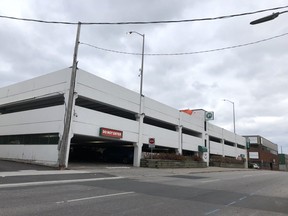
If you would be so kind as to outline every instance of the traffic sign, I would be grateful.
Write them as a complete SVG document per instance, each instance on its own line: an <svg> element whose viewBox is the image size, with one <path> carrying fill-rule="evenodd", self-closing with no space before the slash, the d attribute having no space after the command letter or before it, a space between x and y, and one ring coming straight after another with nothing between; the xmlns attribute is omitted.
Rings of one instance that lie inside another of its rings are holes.
<svg viewBox="0 0 288 216"><path fill-rule="evenodd" d="M154 144L155 146L155 138L149 138L149 144Z"/></svg>

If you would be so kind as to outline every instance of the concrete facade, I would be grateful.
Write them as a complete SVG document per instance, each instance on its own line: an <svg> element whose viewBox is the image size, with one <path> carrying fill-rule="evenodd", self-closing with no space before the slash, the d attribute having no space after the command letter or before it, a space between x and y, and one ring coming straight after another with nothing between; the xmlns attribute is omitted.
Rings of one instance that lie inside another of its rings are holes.
<svg viewBox="0 0 288 216"><path fill-rule="evenodd" d="M241 155L247 158L246 143L245 138L205 121L205 110L196 110L189 115L145 96L141 97L143 108L142 119L139 115L140 98L139 94L79 69L78 69L74 94L75 98L73 108L73 115L71 123L70 137L86 137L97 140L115 140L134 144L134 166L139 166L142 153L143 145L149 144L149 139L154 138L156 146L174 149L180 154L184 151L198 152L200 146L206 147L209 151L205 159L209 161L209 153L213 154L236 158ZM71 67L0 89L0 158L21 160L54 166L59 166L59 150L64 127L64 122L70 82ZM104 137L99 133L104 128L122 132L122 138ZM67 147L69 156L70 140ZM68 165L68 159L65 164Z"/></svg>

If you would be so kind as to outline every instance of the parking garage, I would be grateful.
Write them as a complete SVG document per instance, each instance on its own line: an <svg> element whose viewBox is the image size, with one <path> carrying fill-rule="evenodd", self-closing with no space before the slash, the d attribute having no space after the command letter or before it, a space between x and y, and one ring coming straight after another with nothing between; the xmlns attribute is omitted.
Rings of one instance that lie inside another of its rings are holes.
<svg viewBox="0 0 288 216"><path fill-rule="evenodd" d="M6 87L0 89L0 136L1 140L0 147L0 158L19 160L52 166L59 166L59 162L65 156L65 168L72 161L89 161L93 163L125 163L139 166L143 152L174 152L191 155L196 154L199 150L207 147L211 153L223 155L236 158L241 154L247 155L245 147L245 138L212 124L205 119L206 110L194 110L189 114L185 113L142 95L141 97L143 113L139 113L139 94L123 87L110 82L80 69L77 70L77 76L73 98L71 122L71 126L68 132L68 143L62 144L63 136L66 125L68 95L70 86L71 68L67 68L62 70ZM151 139L155 140L155 148L151 149L148 144ZM8 138L18 138L12 142L7 142Z"/></svg>

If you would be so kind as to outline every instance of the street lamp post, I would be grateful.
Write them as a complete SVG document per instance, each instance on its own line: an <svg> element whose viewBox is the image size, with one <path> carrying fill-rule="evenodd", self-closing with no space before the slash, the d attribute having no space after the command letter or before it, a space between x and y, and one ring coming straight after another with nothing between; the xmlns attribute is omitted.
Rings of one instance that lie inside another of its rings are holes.
<svg viewBox="0 0 288 216"><path fill-rule="evenodd" d="M236 134L235 120L235 107L234 102L227 99L223 99L223 101L226 101L231 103L233 107L233 122L234 130L234 134Z"/></svg>
<svg viewBox="0 0 288 216"><path fill-rule="evenodd" d="M145 39L145 35L135 31L130 31L129 34L136 34L142 37L142 48L141 59L140 78L140 90L139 109L139 114L138 118L139 122L138 133L138 142L134 150L134 158L133 165L136 166L140 166L140 162L142 150L143 141L142 140L142 132L144 115L143 110L143 104L142 100L143 94L143 81L144 63L144 57Z"/></svg>
<svg viewBox="0 0 288 216"><path fill-rule="evenodd" d="M140 103L139 114L142 114L141 109L142 102L143 90L143 77L144 61L144 55L145 39L145 34L142 34L138 32L134 31L130 31L129 34L133 34L134 33L139 35L143 38L142 43L142 51L141 56L142 56L141 60L140 77Z"/></svg>
<svg viewBox="0 0 288 216"><path fill-rule="evenodd" d="M265 22L270 21L276 18L281 14L286 13L288 12L288 10L287 10L285 11L284 11L273 13L272 14L258 19L250 22L251 25L259 24ZM281 148L281 154L282 152L282 146Z"/></svg>

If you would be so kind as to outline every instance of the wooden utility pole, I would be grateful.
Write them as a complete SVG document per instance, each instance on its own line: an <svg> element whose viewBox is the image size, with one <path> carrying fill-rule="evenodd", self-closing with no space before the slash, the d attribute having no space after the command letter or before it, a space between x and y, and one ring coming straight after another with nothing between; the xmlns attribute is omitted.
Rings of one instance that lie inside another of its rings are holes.
<svg viewBox="0 0 288 216"><path fill-rule="evenodd" d="M72 119L73 109L75 101L75 88L77 69L77 65L78 61L77 61L79 42L80 36L81 22L78 22L77 32L74 50L73 60L72 71L71 75L69 93L67 106L65 112L64 128L62 136L59 145L59 169L64 169L67 167L68 161L68 157L70 145L70 138L71 140L70 133L71 123Z"/></svg>

